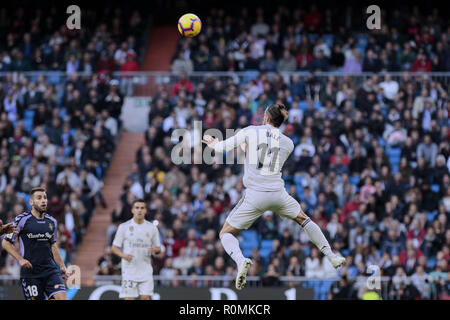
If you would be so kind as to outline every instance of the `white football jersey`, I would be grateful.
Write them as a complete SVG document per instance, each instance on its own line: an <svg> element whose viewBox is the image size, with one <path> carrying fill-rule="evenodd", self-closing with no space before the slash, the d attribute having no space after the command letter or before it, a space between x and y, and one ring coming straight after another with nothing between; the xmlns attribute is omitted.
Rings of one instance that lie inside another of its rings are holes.
<svg viewBox="0 0 450 320"><path fill-rule="evenodd" d="M131 254L134 258L129 262L123 259L121 264L122 268L122 278L125 280L140 281L145 281L152 279L153 271L151 264L151 255L149 251L150 247L160 247L160 241L159 232L156 226L152 223L146 220L141 224L137 224L133 219L131 219L124 223L120 224L116 233L113 243L114 246L120 247L125 254Z"/></svg>
<svg viewBox="0 0 450 320"><path fill-rule="evenodd" d="M281 171L285 162L294 149L294 145L291 139L281 133L279 129L269 124L258 126L249 126L239 131L236 135L218 143L214 147L215 152L227 152L245 143L246 145L246 154L244 166L244 172L243 183L246 188L258 191L279 191L284 189L284 183Z"/></svg>

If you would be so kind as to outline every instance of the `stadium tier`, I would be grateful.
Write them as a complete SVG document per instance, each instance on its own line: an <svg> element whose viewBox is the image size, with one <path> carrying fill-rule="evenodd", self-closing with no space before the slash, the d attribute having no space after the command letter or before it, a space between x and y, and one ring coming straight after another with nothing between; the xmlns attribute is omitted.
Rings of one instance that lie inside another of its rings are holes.
<svg viewBox="0 0 450 320"><path fill-rule="evenodd" d="M171 49L161 46L171 70L148 70L141 66L155 64L146 48L158 48L148 36L166 28L149 22L141 11L110 8L99 18L96 11L87 11L86 31L76 32L65 29L56 9L47 12L0 8L0 218L5 224L29 208L29 192L35 187L44 187L48 194L48 213L58 221L58 244L65 264L73 264L92 217L101 206L110 211L105 229L106 249L88 258L97 262L95 284L120 283L123 260L113 250L119 226L133 218L132 208L136 199L145 199L148 221L157 222L162 252L152 256L155 289L233 287L238 268L219 240L219 233L228 216L240 205L245 193L244 166L237 161L240 155L216 154L216 164L194 161L203 158L205 147L201 139L207 129L217 129L225 138L228 130L262 125L269 105L284 105L290 114L279 130L292 141L295 147L280 172L288 194L297 201L310 219L319 226L334 251L347 259L338 270L313 243L303 227L268 210L237 237L244 256L252 259L247 281L248 288L303 288L314 299L366 299L367 290L360 278L370 276L375 265L382 279L382 288L376 292L384 299L449 299L450 221L450 28L448 14L435 8L393 6L383 17L382 29L370 31L355 16L363 6L332 9L316 4L299 6L289 3L270 10L264 6L253 8L217 8L196 12L202 21L202 33L192 38L178 36L175 21L172 33L167 33L177 45ZM117 152L131 152L134 158L115 202L106 203L102 189L122 134L130 128L129 121L144 122L144 143L135 149ZM21 268L17 261L3 249L0 256L0 273L8 282L18 278ZM174 163L173 150L180 143L190 151L189 163ZM136 112L147 110L145 117L124 115L125 105ZM134 107L141 100L150 105ZM174 134L184 128L183 138Z"/></svg>

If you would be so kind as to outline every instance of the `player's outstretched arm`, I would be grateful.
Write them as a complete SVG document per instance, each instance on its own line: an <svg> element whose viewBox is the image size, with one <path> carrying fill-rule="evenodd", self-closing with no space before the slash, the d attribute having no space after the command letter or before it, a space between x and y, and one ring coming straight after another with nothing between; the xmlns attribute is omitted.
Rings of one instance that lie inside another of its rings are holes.
<svg viewBox="0 0 450 320"><path fill-rule="evenodd" d="M54 242L51 246L51 248L55 262L57 263L60 268L62 275L63 279L65 280L68 278L67 271L65 264L60 254L59 248L56 242Z"/></svg>
<svg viewBox="0 0 450 320"><path fill-rule="evenodd" d="M3 225L3 222L0 218L0 235L12 233L16 233L18 232L15 225L12 222L5 225Z"/></svg>
<svg viewBox="0 0 450 320"><path fill-rule="evenodd" d="M202 142L206 144L217 152L227 152L237 147L242 145L245 141L246 136L245 129L244 129L242 130L241 130L235 135L225 140L221 141L209 135L205 135L203 138Z"/></svg>
<svg viewBox="0 0 450 320"><path fill-rule="evenodd" d="M18 261L21 266L21 267L28 268L32 268L32 265L28 260L24 259L16 249L13 243L5 239L3 239L2 242L2 247L12 256Z"/></svg>

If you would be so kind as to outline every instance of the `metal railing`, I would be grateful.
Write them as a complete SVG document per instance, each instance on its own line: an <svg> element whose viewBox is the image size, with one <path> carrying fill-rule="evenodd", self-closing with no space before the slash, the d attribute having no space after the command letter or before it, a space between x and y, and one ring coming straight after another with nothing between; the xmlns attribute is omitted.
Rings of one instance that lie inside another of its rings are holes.
<svg viewBox="0 0 450 320"><path fill-rule="evenodd" d="M168 72L164 71L140 71L138 72L115 72L111 74L113 78L119 80L120 89L125 96L153 96L159 85L173 85L180 77L179 73ZM15 83L21 83L24 77L33 82L37 82L39 77L43 76L47 83L54 85L58 91L63 91L66 83L70 76L64 72L56 71L31 71L27 72L0 72L0 82L4 82L9 78ZM235 84L239 85L243 85L254 79L256 79L262 74L257 71L243 71L239 72L192 72L187 74L187 78L195 85L209 78L221 80L225 84L230 81ZM450 85L450 72L412 73L414 72L386 72L391 75L393 80L400 81L406 73L411 80L424 81L436 81L447 87ZM338 83L345 79L351 80L357 85L361 84L364 80L374 75L374 73L353 73L331 72L315 72L314 75L317 79L324 81L330 77L338 78ZM310 72L304 71L295 72L265 73L269 79L273 79L278 73L282 78L288 85L295 73L303 79L307 78ZM96 73L78 73L79 79L87 80L94 76L98 76ZM385 73L377 73L381 79ZM103 81L103 76L99 76L98 81Z"/></svg>

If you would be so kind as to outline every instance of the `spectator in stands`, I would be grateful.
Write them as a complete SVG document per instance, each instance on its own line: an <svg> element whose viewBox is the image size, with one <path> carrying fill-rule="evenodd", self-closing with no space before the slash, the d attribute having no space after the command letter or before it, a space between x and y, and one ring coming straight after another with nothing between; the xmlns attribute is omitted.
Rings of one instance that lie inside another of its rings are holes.
<svg viewBox="0 0 450 320"><path fill-rule="evenodd" d="M329 71L329 67L328 60L324 55L323 51L321 50L320 49L317 53L317 55L313 59L310 64L309 70L313 72L317 71L321 71L324 72Z"/></svg>
<svg viewBox="0 0 450 320"><path fill-rule="evenodd" d="M292 72L296 71L297 63L295 59L288 50L284 50L283 55L283 57L278 61L277 68L278 72Z"/></svg>
<svg viewBox="0 0 450 320"><path fill-rule="evenodd" d="M260 35L264 36L268 34L270 30L269 26L264 22L264 18L262 14L263 13L261 13L257 16L256 21L251 27L251 29L250 31L253 36L256 37L259 35Z"/></svg>
<svg viewBox="0 0 450 320"><path fill-rule="evenodd" d="M185 52L181 51L178 55L176 59L173 61L171 69L173 73L180 73L182 72L189 73L195 70L194 69L193 64L191 60L185 56Z"/></svg>
<svg viewBox="0 0 450 320"><path fill-rule="evenodd" d="M257 70L265 52L272 52L274 60L279 61L286 49L295 54L299 70L309 70L314 51L333 47L328 70L341 69L348 57L354 57L356 50L366 52L362 67L363 72L388 71L381 76L375 74L361 84L358 77L338 75L329 77L312 73L306 76L296 74L282 79L279 74L268 75L258 74L252 80L236 75L231 80L214 75L184 79L192 82L192 90L172 80L157 90L152 107L144 155L136 158L139 170L130 172L148 193L153 214L160 216L171 237L166 237L167 253L161 261L169 260L190 243L183 234L193 226L201 233L202 248L207 248L204 260L196 262L196 274L229 274L229 270L222 264L216 242L217 228L242 195L241 166L218 166L184 165L172 171L170 157L171 144L164 142L176 126L192 128L192 120L203 120L205 127L244 127L250 123L259 124L264 107L276 100L283 101L290 110L290 117L282 131L292 138L296 147L293 158L282 171L290 192L297 197L306 197L298 175L305 175L309 205L302 204L332 237L336 248L348 256L349 265L341 272L349 277L363 275L367 264L378 261L384 275L393 276L398 272L398 278L416 273L419 267L427 264L422 257L434 259L439 267L430 270L447 270L443 242L448 222L443 218L449 192L448 157L446 142L448 84L436 78L424 78L405 73L399 78L387 74L394 70L411 71L420 43L426 45L433 43L427 32L421 37L417 18L402 20L403 15L417 16L414 12L403 13L398 10L386 22L388 33L383 30L381 36L370 36L366 46L362 35L358 40L345 34L358 28L348 11L344 12L347 26L332 14L325 14L317 32L336 24L332 32L333 46L329 46L329 38L310 42L309 35L298 32L314 28L314 23L295 26L286 19L285 27L259 15L258 21L270 26L268 33L251 36L251 26L240 25L236 35L224 30L236 19L219 17L217 13L211 13L211 30L189 41L181 40L176 57L192 57L196 70L225 70L223 58L228 56L233 70ZM250 273L264 275L271 264L269 274L296 275L299 269L305 269L305 258L301 258L302 246L309 249L300 230L293 229L294 242L286 253L273 241L273 251L262 265L256 262ZM424 51L432 58L438 51L439 61L445 61L448 49L445 44L448 31L443 24L439 35L435 34L435 49L432 44ZM391 289L391 297L416 297L415 286L401 284ZM431 153L417 148L427 139L426 134L437 147L436 162L423 159ZM271 228L267 234L278 240L286 226L274 216L271 223L279 225L273 233ZM408 250L406 237L420 246ZM182 184L176 182L181 172L186 176ZM439 184L439 193L431 192L434 183ZM213 56L220 57L221 62L209 63ZM400 156L394 150L388 154L389 148L401 148ZM315 71L326 71L322 66L312 66ZM226 33L218 46L211 45ZM293 259L291 271L287 266L291 257L298 257ZM129 185L122 202L131 194ZM344 287L354 289L353 283L347 283ZM279 73L284 68L277 64L275 68ZM326 265L322 264L322 273L327 274ZM258 260L258 249L252 255ZM318 11L310 10L316 18ZM286 12L287 18L296 14ZM309 148L298 148L305 143Z"/></svg>
<svg viewBox="0 0 450 320"><path fill-rule="evenodd" d="M355 47L345 58L345 62L343 66L342 71L344 73L360 73L362 70L361 53Z"/></svg>
<svg viewBox="0 0 450 320"><path fill-rule="evenodd" d="M313 61L313 57L312 53L309 52L307 47L303 45L296 56L296 60L298 69L301 70L309 70L309 67L312 61Z"/></svg>
<svg viewBox="0 0 450 320"><path fill-rule="evenodd" d="M411 70L413 72L431 72L432 66L430 61L428 60L426 55L424 51L422 50L421 49L417 55L417 57L414 61Z"/></svg>
<svg viewBox="0 0 450 320"><path fill-rule="evenodd" d="M263 72L273 72L277 71L277 64L273 56L273 55L272 51L268 50L267 50L265 54L265 55L264 59L262 59L259 65L259 70Z"/></svg>
<svg viewBox="0 0 450 320"><path fill-rule="evenodd" d="M128 51L126 54L126 61L121 65L120 70L122 72L135 72L139 71L138 63L137 63L135 59L135 55L133 51ZM132 96L133 94L133 77L131 76L123 76L121 80L121 91L123 95L128 96Z"/></svg>
<svg viewBox="0 0 450 320"><path fill-rule="evenodd" d="M436 158L438 154L438 149L437 145L433 142L432 143L431 137L429 134L425 134L423 142L420 143L417 148L417 153L416 153L418 158L423 158L425 161L425 163L433 167L434 167L436 162Z"/></svg>
<svg viewBox="0 0 450 320"><path fill-rule="evenodd" d="M306 258L305 265L305 276L308 278L322 278L323 275L321 257L320 259L318 251L319 250L312 248L310 254L310 256Z"/></svg>
<svg viewBox="0 0 450 320"><path fill-rule="evenodd" d="M379 59L376 55L374 51L371 49L367 50L363 63L362 68L363 73L364 72L377 72L381 71L381 63Z"/></svg>
<svg viewBox="0 0 450 320"><path fill-rule="evenodd" d="M173 87L171 95L174 97L178 96L178 93L182 90L186 91L186 93L193 94L194 92L194 86L192 82L187 78L187 76L186 72L182 71L179 76L179 80L177 81ZM162 104L163 100L161 100Z"/></svg>

